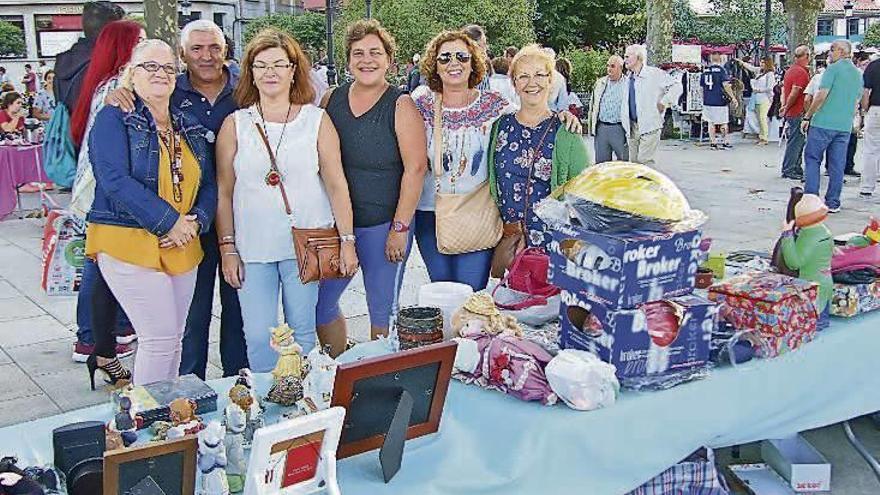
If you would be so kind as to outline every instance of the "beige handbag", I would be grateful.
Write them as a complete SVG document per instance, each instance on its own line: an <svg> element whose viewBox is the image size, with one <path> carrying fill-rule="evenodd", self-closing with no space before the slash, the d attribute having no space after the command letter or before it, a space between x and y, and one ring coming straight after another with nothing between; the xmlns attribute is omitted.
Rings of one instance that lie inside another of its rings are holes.
<svg viewBox="0 0 880 495"><path fill-rule="evenodd" d="M494 248L501 238L503 226L498 207L491 195L488 180L469 193L462 194L450 193L440 193L440 178L443 174L442 103L442 96L435 92L434 109L434 157L433 168L435 180L435 206L437 249L440 253L449 255L473 252Z"/></svg>

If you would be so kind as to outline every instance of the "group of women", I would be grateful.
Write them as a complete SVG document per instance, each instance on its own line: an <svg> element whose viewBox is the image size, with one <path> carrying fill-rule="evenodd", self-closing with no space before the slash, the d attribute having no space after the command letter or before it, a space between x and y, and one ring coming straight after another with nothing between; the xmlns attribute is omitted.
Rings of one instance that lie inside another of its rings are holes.
<svg viewBox="0 0 880 495"><path fill-rule="evenodd" d="M271 370L278 356L270 346L270 328L278 324L279 293L285 321L295 329L296 340L307 353L319 340L336 355L346 347L346 326L338 301L358 269L362 267L373 338L387 333L414 238L433 281L460 281L479 291L487 286L493 249L445 255L437 247L435 197L444 193L467 194L487 184L504 223L524 223L530 245L545 246L548 241L546 227L530 208L590 163L577 120L570 113L554 114L548 105L555 60L538 46L525 46L512 60L509 74L520 103L518 108L499 93L480 89L489 69L485 51L462 31L443 31L427 44L421 67L428 83L408 96L385 79L395 55L395 39L375 20L362 20L349 27L344 47L352 81L334 89L316 107L308 57L294 38L276 30L261 31L247 45L234 95L240 108L226 119L216 139L215 161L209 151L213 135L170 104L178 69L175 51L161 41L149 40L136 45L119 82L137 95L135 111L129 114L110 106L100 109L99 91L90 112L94 125L86 134L89 160L97 183L88 218L87 255L96 260L111 292L116 294L138 333L145 327L162 334L142 339L135 366L135 384L176 377L182 335L201 252L198 234L216 227L224 279L239 291L250 367L259 373ZM341 241L340 270L347 277L303 284L298 275L290 224L300 228L337 227ZM147 342L173 343L177 353L153 353ZM156 298L170 299L167 311L156 311ZM99 368L122 367L105 359Z"/></svg>

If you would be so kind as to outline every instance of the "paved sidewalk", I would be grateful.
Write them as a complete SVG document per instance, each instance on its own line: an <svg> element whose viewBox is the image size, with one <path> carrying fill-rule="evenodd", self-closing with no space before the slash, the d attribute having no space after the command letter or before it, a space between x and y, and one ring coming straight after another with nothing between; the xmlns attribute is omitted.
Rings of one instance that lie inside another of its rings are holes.
<svg viewBox="0 0 880 495"><path fill-rule="evenodd" d="M108 401L106 391L89 391L86 366L71 362L71 350L75 335L75 297L47 297L39 287L42 220L17 218L13 215L0 223L0 382L0 427ZM719 249L770 249L781 228L789 188L797 183L778 178L782 150L774 145L763 147L738 142L731 151L712 151L708 147L677 141L664 141L659 152L657 168L668 174L684 190L692 205L705 211L710 218L705 230ZM808 433L811 439L834 464L835 492L843 495L880 493L880 486L844 441L838 425ZM835 234L862 229L871 213L880 216L880 199L865 200L858 197L857 181L849 178L843 193L843 212L830 217L828 225ZM351 336L360 341L369 337L369 324L362 280L358 277L343 297L341 307L348 319ZM416 248L409 261L401 299L403 305L415 304L419 286L427 281L427 273ZM220 377L218 346L219 306L215 306L210 345L208 378ZM875 454L880 454L880 433L866 422L859 422L858 428ZM24 196L26 208L39 203L35 194ZM857 169L862 161L856 156Z"/></svg>

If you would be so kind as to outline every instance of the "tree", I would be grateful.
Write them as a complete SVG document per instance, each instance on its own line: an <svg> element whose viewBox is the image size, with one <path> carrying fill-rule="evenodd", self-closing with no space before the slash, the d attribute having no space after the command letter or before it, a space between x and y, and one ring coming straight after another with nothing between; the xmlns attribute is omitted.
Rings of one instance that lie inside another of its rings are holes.
<svg viewBox="0 0 880 495"><path fill-rule="evenodd" d="M144 16L146 23L146 29L148 37L160 39L164 41L174 48L178 46L179 31L177 9L177 2L174 0L144 0Z"/></svg>
<svg viewBox="0 0 880 495"><path fill-rule="evenodd" d="M571 47L610 47L644 39L646 18L643 0L537 0L537 14L534 24L538 40L545 45L553 47L559 52Z"/></svg>
<svg viewBox="0 0 880 495"><path fill-rule="evenodd" d="M864 36L862 43L863 46L874 47L880 47L880 23L874 23L869 26Z"/></svg>
<svg viewBox="0 0 880 495"><path fill-rule="evenodd" d="M648 53L648 60L650 64L655 65L671 62L672 58L673 24L673 0L647 0L647 28L646 41Z"/></svg>
<svg viewBox="0 0 880 495"><path fill-rule="evenodd" d="M458 29L469 23L478 23L486 29L491 51L498 54L507 46L522 46L536 40L532 23L534 16L534 3L530 0L372 0L373 15L395 36L398 47L398 61L409 60L413 54L423 52L428 41L443 29ZM341 18L334 28L336 34L337 60L344 60L344 32L346 27L356 20L364 17L365 9L364 0L351 0L345 4Z"/></svg>
<svg viewBox="0 0 880 495"><path fill-rule="evenodd" d="M824 0L782 0L786 16L788 37L787 38L788 53L789 59L792 59L793 50L800 45L806 45L812 47L816 31L818 15L824 7Z"/></svg>
<svg viewBox="0 0 880 495"><path fill-rule="evenodd" d="M325 47L326 37L325 16L314 12L308 12L300 15L280 14L275 14L256 19L248 23L244 33L244 42L248 43L259 31L268 27L273 27L290 34L308 51L314 56Z"/></svg>
<svg viewBox="0 0 880 495"><path fill-rule="evenodd" d="M592 91L595 81L606 73L606 64L610 55L610 52L590 49L573 49L564 53L564 57L568 59L572 64L572 70L570 81L573 90L577 92L587 92Z"/></svg>
<svg viewBox="0 0 880 495"><path fill-rule="evenodd" d="M26 46L23 31L18 27L6 21L0 21L0 55L4 55L23 56L26 52Z"/></svg>
<svg viewBox="0 0 880 495"><path fill-rule="evenodd" d="M704 16L699 16L691 9L688 0L676 0L674 7L674 28L675 36L682 39L696 38L703 42L715 44L733 44L762 39L764 34L764 0L711 0L712 12ZM785 19L781 3L773 2L771 10L771 42L784 42Z"/></svg>

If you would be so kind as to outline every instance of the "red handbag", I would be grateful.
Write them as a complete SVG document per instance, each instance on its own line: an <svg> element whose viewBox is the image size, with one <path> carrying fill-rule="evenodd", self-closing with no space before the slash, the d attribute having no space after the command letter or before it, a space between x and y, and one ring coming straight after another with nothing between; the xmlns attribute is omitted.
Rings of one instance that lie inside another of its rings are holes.
<svg viewBox="0 0 880 495"><path fill-rule="evenodd" d="M499 287L504 286L510 289L528 295L521 301L511 304L495 303L499 308L507 310L522 310L534 306L547 305L547 299L560 293L560 288L548 282L549 257L540 247L530 247L518 252L505 276L493 290L493 299Z"/></svg>

